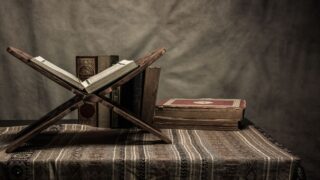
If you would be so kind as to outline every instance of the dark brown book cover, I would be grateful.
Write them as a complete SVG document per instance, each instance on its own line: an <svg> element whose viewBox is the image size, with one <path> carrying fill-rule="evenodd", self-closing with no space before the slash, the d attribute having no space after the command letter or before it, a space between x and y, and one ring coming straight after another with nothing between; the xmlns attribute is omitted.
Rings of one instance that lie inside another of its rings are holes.
<svg viewBox="0 0 320 180"><path fill-rule="evenodd" d="M178 98L174 99L170 99L160 103L158 103L157 107L156 116L163 116L183 118L196 119L239 119L239 120L243 118L243 112L246 107L246 101L239 99L214 99L210 98L194 99L185 99Z"/></svg>
<svg viewBox="0 0 320 180"><path fill-rule="evenodd" d="M76 74L79 79L83 81L92 76L96 74L97 74L97 61L98 57L96 56L77 56L76 59ZM97 110L98 108L96 103L91 103L87 102L79 108L78 113L78 121L80 124L84 124L94 126L98 126L98 115Z"/></svg>
<svg viewBox="0 0 320 180"><path fill-rule="evenodd" d="M116 113L112 111L111 114L111 118L110 127L112 128L116 128L120 127L120 119L121 117ZM120 103L121 87L118 87L116 90L112 91L111 95L110 93L110 99L111 97L112 101L119 105Z"/></svg>
<svg viewBox="0 0 320 180"><path fill-rule="evenodd" d="M115 55L109 56L76 56L76 72L77 76L80 80L84 80L102 71L111 66L119 61L119 57ZM98 103L91 103L87 102L79 108L78 113L78 117L79 123L99 127L103 127L107 128L110 127L110 118L111 114L110 110L106 107Z"/></svg>
<svg viewBox="0 0 320 180"><path fill-rule="evenodd" d="M139 118L141 117L142 99L143 92L144 74L145 70L135 77L120 87L120 105L124 108L131 112L134 116ZM131 123L132 122L127 121L121 117L119 117L119 121L112 126L114 128L130 128L135 126Z"/></svg>
<svg viewBox="0 0 320 180"><path fill-rule="evenodd" d="M146 122L150 124L152 124L154 115L156 102L157 96L158 87L160 76L160 74L161 68L157 67L150 67L146 69L145 73L143 91L142 107L141 112L141 119Z"/></svg>

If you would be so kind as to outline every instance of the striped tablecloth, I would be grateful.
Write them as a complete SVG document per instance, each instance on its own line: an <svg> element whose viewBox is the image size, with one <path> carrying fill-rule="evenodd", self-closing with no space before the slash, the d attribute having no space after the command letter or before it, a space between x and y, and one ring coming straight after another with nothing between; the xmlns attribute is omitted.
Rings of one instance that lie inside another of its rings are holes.
<svg viewBox="0 0 320 180"><path fill-rule="evenodd" d="M0 179L95 179L170 179L293 179L294 175L299 164L299 158L278 147L252 126L240 131L216 131L194 130L176 130L166 129L162 131L173 140L173 144L161 144L156 137L150 134L136 129L128 130L108 130L74 124L56 125L51 127L24 147L20 148L19 152L8 154L4 152L4 147L11 140L15 133L23 128L23 126L0 128Z"/></svg>

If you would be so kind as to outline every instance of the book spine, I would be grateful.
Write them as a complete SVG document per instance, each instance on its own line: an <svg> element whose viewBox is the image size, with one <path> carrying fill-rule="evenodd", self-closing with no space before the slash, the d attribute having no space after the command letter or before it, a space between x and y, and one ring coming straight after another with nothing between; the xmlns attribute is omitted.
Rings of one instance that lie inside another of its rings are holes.
<svg viewBox="0 0 320 180"><path fill-rule="evenodd" d="M132 110L134 115L138 116L136 117L141 117L142 101L143 93L144 79L145 71L141 73L133 79L134 83L133 90L134 99L133 97L133 106Z"/></svg>
<svg viewBox="0 0 320 180"><path fill-rule="evenodd" d="M116 113L112 111L110 115L111 115L111 120L110 127L113 128L119 128L120 126L119 121L120 123L120 116ZM121 91L121 87L116 88L118 89L112 91L110 95L111 95L111 98L112 102L116 103L118 106L120 103Z"/></svg>
<svg viewBox="0 0 320 180"><path fill-rule="evenodd" d="M109 115L110 120L109 123L109 127L112 128L118 127L119 125L118 126L120 116L114 112L112 110ZM118 89L112 91L109 95L109 97L112 101L113 102L117 104L120 104L120 87L116 88ZM111 66L119 62L119 56L117 55L111 55L109 56L110 60Z"/></svg>
<svg viewBox="0 0 320 180"><path fill-rule="evenodd" d="M108 128L112 127L111 126L111 122L114 115L112 117L112 114L116 114L107 107L105 106L100 103L98 103L98 107L97 111L98 115L98 123L99 127ZM118 63L119 60L119 56L115 55L110 55L108 56L99 56L98 59L97 63L98 65L97 67L98 73L114 65L114 64ZM110 95L108 95L108 98L113 97L112 94L115 93L117 92L111 92L113 93Z"/></svg>
<svg viewBox="0 0 320 180"><path fill-rule="evenodd" d="M153 124L154 113L155 111L155 107L157 96L158 86L160 77L160 73L161 69L158 67L150 67L146 69L145 74L144 80L143 95L142 104L141 115L141 119L146 122L150 124Z"/></svg>
<svg viewBox="0 0 320 180"><path fill-rule="evenodd" d="M120 105L129 111L136 117L140 118L141 117L142 99L143 92L144 76L144 71L123 85L121 87ZM120 121L118 123L118 127L115 128L130 128L135 126L130 122L120 117Z"/></svg>
<svg viewBox="0 0 320 180"><path fill-rule="evenodd" d="M119 56L115 55L111 55L109 56L77 56L76 59L77 75L79 79L83 81L96 74L106 69L119 61ZM108 108L103 105L99 103L93 103L87 102L83 105L86 107L80 107L78 113L79 123L93 126L106 128L110 128L111 118L111 114L114 112L110 112L109 108ZM109 95L110 97L113 95Z"/></svg>
<svg viewBox="0 0 320 180"><path fill-rule="evenodd" d="M97 61L98 57L96 56L77 56L76 59L76 74L78 78L82 81L96 74L97 72ZM93 126L98 126L98 117L97 110L98 108L96 103L85 102L79 109L78 112L78 120L79 124L83 124Z"/></svg>

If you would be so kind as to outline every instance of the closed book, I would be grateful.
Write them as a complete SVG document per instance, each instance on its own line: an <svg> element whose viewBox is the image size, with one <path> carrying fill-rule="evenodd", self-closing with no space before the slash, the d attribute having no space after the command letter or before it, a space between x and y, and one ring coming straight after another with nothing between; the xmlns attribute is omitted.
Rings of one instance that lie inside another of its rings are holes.
<svg viewBox="0 0 320 180"><path fill-rule="evenodd" d="M111 111L111 116L110 127L112 128L116 128L120 127L120 118L121 118L118 114L113 111ZM120 99L121 91L121 87L117 87L116 90L113 90L110 95L110 97L112 100L112 101L118 105L120 105Z"/></svg>
<svg viewBox="0 0 320 180"><path fill-rule="evenodd" d="M149 67L141 73L131 80L125 84L121 86L120 90L116 95L115 93L114 99L120 100L120 105L127 110L133 115L138 118L150 124L152 124L153 119L154 115L157 95L158 86L160 75L160 67ZM112 120L111 127L114 128L130 128L135 126L132 123L120 117L116 114L114 114L116 120Z"/></svg>
<svg viewBox="0 0 320 180"><path fill-rule="evenodd" d="M78 78L82 81L86 80L95 75L105 70L115 64L119 62L119 56L114 55L107 56L76 56L76 73ZM93 103L87 102L78 109L78 115L79 123L94 126L108 128L110 127L110 122L111 114L110 110L106 107L98 103Z"/></svg>
<svg viewBox="0 0 320 180"><path fill-rule="evenodd" d="M154 115L156 102L157 96L158 87L160 76L161 67L150 67L145 70L144 84L143 87L142 110L141 108L141 120L150 124L154 123L153 122Z"/></svg>
<svg viewBox="0 0 320 180"><path fill-rule="evenodd" d="M142 100L143 91L144 75L144 71L143 71L132 79L120 87L120 106L127 110L133 115L138 118L142 117L141 116ZM130 122L126 120L122 117L119 117L119 121L112 126L114 128L131 128L135 126Z"/></svg>
<svg viewBox="0 0 320 180"><path fill-rule="evenodd" d="M157 104L154 120L154 124L155 124L159 127L186 127L187 129L200 127L205 128L229 130L237 129L240 121L244 118L244 114L246 106L246 101L239 99L221 99L203 98L201 99L171 99L163 101Z"/></svg>

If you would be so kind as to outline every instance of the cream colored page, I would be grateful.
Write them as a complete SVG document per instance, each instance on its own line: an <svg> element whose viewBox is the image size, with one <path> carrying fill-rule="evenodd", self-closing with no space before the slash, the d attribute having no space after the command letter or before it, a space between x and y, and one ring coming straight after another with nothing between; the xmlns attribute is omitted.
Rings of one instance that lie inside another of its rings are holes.
<svg viewBox="0 0 320 180"><path fill-rule="evenodd" d="M84 88L81 83L81 82L76 76L61 68L52 63L47 60L46 60L40 56L39 56L31 59L31 61L55 75L59 77L67 82L80 89L84 89Z"/></svg>

